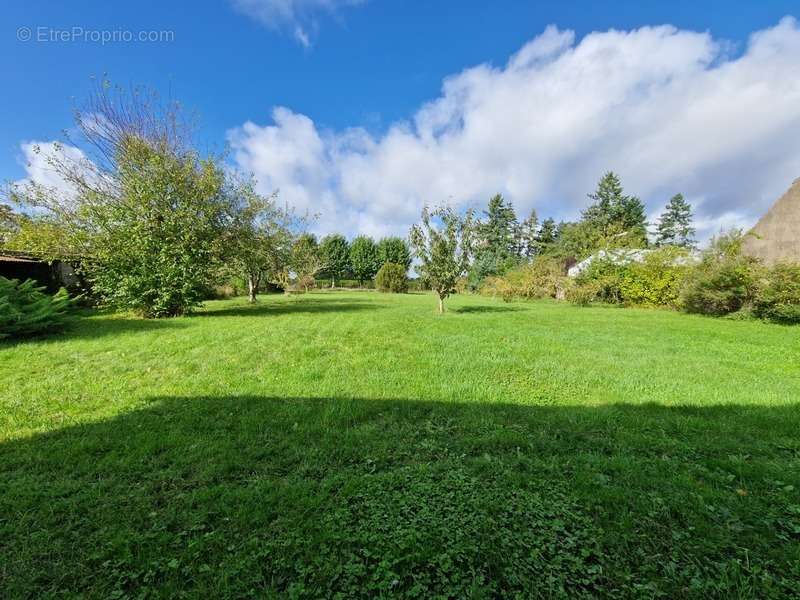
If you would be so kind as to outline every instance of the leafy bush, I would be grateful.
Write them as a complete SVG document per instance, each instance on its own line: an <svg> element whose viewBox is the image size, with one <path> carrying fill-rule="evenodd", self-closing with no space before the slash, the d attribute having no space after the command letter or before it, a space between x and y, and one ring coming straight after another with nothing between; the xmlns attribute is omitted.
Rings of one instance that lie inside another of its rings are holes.
<svg viewBox="0 0 800 600"><path fill-rule="evenodd" d="M73 302L63 287L53 296L44 293L44 287L37 286L34 281L29 279L21 283L17 280L0 277L0 338L30 336L60 330L69 320L69 311Z"/></svg>
<svg viewBox="0 0 800 600"><path fill-rule="evenodd" d="M394 263L385 263L376 274L376 287L381 292L404 293L408 292L408 280L406 276L406 268L402 265Z"/></svg>
<svg viewBox="0 0 800 600"><path fill-rule="evenodd" d="M579 306L588 306L594 301L598 299L600 292L600 285L599 281L593 280L589 280L581 283L572 282L572 284L567 286L565 290L565 299Z"/></svg>
<svg viewBox="0 0 800 600"><path fill-rule="evenodd" d="M669 246L646 253L640 262L632 259L623 262L607 259L593 261L589 268L576 278L575 286L571 291L571 297L580 299L580 303L585 303L587 298L594 292L593 300L611 303L640 306L676 308L680 302L680 291L683 280L688 269L685 265L688 254L685 249Z"/></svg>
<svg viewBox="0 0 800 600"><path fill-rule="evenodd" d="M623 273L620 288L620 293L623 303L643 306L675 308L679 306L681 287L688 268L681 264L688 255L687 250L672 246L667 246L646 254L642 262L634 262L629 264Z"/></svg>
<svg viewBox="0 0 800 600"><path fill-rule="evenodd" d="M753 313L756 317L777 322L788 323L800 323L800 265L780 264L773 267L762 281L757 290L754 302Z"/></svg>
<svg viewBox="0 0 800 600"><path fill-rule="evenodd" d="M480 290L482 294L503 298L506 302L515 299L556 298L566 279L563 273L563 266L560 260L550 257L537 257L532 262L508 271L505 275L487 278Z"/></svg>
<svg viewBox="0 0 800 600"><path fill-rule="evenodd" d="M761 272L757 259L743 255L741 249L743 238L742 232L734 231L714 239L709 249L705 252L702 260L688 275L681 294L681 301L684 309L688 312L719 316L735 312L751 305L754 299L756 282Z"/></svg>
<svg viewBox="0 0 800 600"><path fill-rule="evenodd" d="M576 278L568 296L570 300L582 305L595 301L618 304L623 302L623 294L622 290L625 273L628 268L628 264L619 264L607 259L593 261L587 270L582 273Z"/></svg>

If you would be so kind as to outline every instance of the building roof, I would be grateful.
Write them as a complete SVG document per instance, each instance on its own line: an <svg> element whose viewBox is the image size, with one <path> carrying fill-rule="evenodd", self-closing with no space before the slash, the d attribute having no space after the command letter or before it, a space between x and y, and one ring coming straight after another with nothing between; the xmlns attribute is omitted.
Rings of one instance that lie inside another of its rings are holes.
<svg viewBox="0 0 800 600"><path fill-rule="evenodd" d="M797 178L784 194L756 224L746 237L743 243L743 253L760 259L769 264L774 264L780 262L793 262L800 263L800 178Z"/></svg>
<svg viewBox="0 0 800 600"><path fill-rule="evenodd" d="M32 263L38 263L42 261L33 257L21 255L11 254L7 253L7 251L3 251L0 255L0 262L9 262Z"/></svg>

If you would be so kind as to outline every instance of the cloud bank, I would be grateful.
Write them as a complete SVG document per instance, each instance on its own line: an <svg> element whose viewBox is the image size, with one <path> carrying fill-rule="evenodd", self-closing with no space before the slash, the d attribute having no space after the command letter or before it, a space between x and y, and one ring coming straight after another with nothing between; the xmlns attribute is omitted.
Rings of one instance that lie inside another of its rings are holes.
<svg viewBox="0 0 800 600"><path fill-rule="evenodd" d="M446 78L439 97L420 107L410 120L393 124L383 135L375 136L358 127L341 131L320 131L310 118L284 107L275 107L267 124L248 122L228 132L236 166L254 173L264 194L279 188L281 199L300 209L320 213L319 232L405 234L425 203L450 202L458 207L483 206L490 195L499 191L514 203L520 215L535 207L541 216L573 219L587 203L586 195L606 170L618 171L628 192L641 196L654 219L670 196L681 191L695 206L700 236L708 236L723 227L751 225L800 173L800 29L796 20L788 16L774 27L752 34L742 51L732 55L732 46L709 35L665 26L593 33L576 42L574 33L550 27L522 47L504 66L478 65Z"/></svg>

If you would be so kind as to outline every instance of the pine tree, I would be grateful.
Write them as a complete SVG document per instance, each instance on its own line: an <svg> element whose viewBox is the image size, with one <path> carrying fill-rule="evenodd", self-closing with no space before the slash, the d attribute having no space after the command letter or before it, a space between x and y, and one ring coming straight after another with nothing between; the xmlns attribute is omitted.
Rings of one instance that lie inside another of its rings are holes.
<svg viewBox="0 0 800 600"><path fill-rule="evenodd" d="M645 206L638 197L625 195L619 178L614 172L608 172L601 179L595 192L587 196L595 202L582 212L582 222L590 227L596 229L600 237L604 239L625 234L627 243L645 246L647 242L647 227Z"/></svg>
<svg viewBox="0 0 800 600"><path fill-rule="evenodd" d="M542 223L536 235L538 247L542 253L546 252L557 240L558 234L558 228L554 218L547 218Z"/></svg>
<svg viewBox="0 0 800 600"><path fill-rule="evenodd" d="M656 244L660 246L671 245L689 248L694 248L696 243L694 238L695 230L692 225L693 212L690 204L684 198L680 193L672 197L658 221L656 235Z"/></svg>
<svg viewBox="0 0 800 600"><path fill-rule="evenodd" d="M506 202L502 195L497 194L489 200L488 208L484 213L488 219L480 225L480 233L482 245L480 253L492 253L501 261L516 255L516 231L518 227L518 221L512 204Z"/></svg>
<svg viewBox="0 0 800 600"><path fill-rule="evenodd" d="M539 244L537 236L538 218L536 210L532 209L529 217L522 222L518 229L517 242L517 252L519 256L529 259L539 253Z"/></svg>
<svg viewBox="0 0 800 600"><path fill-rule="evenodd" d="M71 320L69 313L74 301L68 297L66 290L62 288L54 295L47 294L44 287L29 279L23 282L15 279L8 279L0 276L0 338L30 336L60 330Z"/></svg>

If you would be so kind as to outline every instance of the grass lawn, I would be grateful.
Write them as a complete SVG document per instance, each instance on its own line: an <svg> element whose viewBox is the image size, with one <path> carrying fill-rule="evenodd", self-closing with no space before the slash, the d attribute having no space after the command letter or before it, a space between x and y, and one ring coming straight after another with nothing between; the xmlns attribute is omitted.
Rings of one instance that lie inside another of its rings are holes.
<svg viewBox="0 0 800 600"><path fill-rule="evenodd" d="M436 316L434 296L363 292L263 298L253 307L240 299L209 303L199 315L166 321L145 321L122 315L87 316L64 336L0 345L0 597L175 597L318 596L509 597L797 597L800 589L800 329L636 309L583 308L549 302L506 304L472 296L452 298L445 316Z"/></svg>

